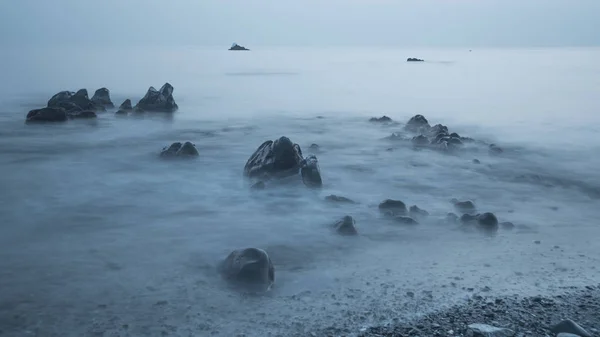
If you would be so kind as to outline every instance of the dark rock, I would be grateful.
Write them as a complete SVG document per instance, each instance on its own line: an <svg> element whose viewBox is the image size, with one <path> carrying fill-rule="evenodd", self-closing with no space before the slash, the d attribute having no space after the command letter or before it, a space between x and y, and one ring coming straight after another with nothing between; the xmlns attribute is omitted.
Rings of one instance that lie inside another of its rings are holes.
<svg viewBox="0 0 600 337"><path fill-rule="evenodd" d="M68 110L71 111L76 110L72 105L76 105L80 110L101 111L105 110L105 106L97 105L89 99L87 89L80 89L75 93L68 91L63 91L56 94L48 101L48 107L62 107L64 108L69 107Z"/></svg>
<svg viewBox="0 0 600 337"><path fill-rule="evenodd" d="M429 136L435 138L433 139L437 139L441 135L444 137L449 137L450 135L446 126L440 124L436 124L428 130L428 132Z"/></svg>
<svg viewBox="0 0 600 337"><path fill-rule="evenodd" d="M516 226L511 222L504 222L500 223L500 225L503 229L510 230L514 228Z"/></svg>
<svg viewBox="0 0 600 337"><path fill-rule="evenodd" d="M86 119L97 118L97 114L93 111L85 110L83 111L71 112L67 113L67 117L70 119Z"/></svg>
<svg viewBox="0 0 600 337"><path fill-rule="evenodd" d="M251 178L256 178L265 177L265 178L290 176L298 173L304 161L301 150L299 145L295 144L287 137L282 137L274 141L269 140L260 145L253 155L248 160L244 168L244 175Z"/></svg>
<svg viewBox="0 0 600 337"><path fill-rule="evenodd" d="M132 103L130 99L127 99L120 105L119 110L127 111L131 111L133 110Z"/></svg>
<svg viewBox="0 0 600 337"><path fill-rule="evenodd" d="M263 181L259 181L255 183L251 186L252 191L253 190L264 190L266 187L265 183Z"/></svg>
<svg viewBox="0 0 600 337"><path fill-rule="evenodd" d="M181 158L192 157L196 157L200 155L196 148L194 144L188 141L182 144L181 142L176 142L172 144L168 147L163 148L162 152L161 152L160 156L164 158L172 158L177 157Z"/></svg>
<svg viewBox="0 0 600 337"><path fill-rule="evenodd" d="M318 162L317 157L313 155L308 155L302 163L301 172L302 179L305 185L309 187L322 187L322 179Z"/></svg>
<svg viewBox="0 0 600 337"><path fill-rule="evenodd" d="M405 216L395 216L393 219L398 222L404 224L414 225L419 223L416 220L411 217Z"/></svg>
<svg viewBox="0 0 600 337"><path fill-rule="evenodd" d="M387 123L392 122L392 119L390 117L386 116L384 116L377 118L378 117L374 117L370 118L369 122Z"/></svg>
<svg viewBox="0 0 600 337"><path fill-rule="evenodd" d="M566 319L557 324L550 327L550 331L556 334L561 333L569 333L577 335L583 337L592 337L592 335L579 325L570 319Z"/></svg>
<svg viewBox="0 0 600 337"><path fill-rule="evenodd" d="M30 123L31 122L63 122L67 120L67 113L64 108L54 107L47 107L45 108L32 110L27 114L26 118L26 122Z"/></svg>
<svg viewBox="0 0 600 337"><path fill-rule="evenodd" d="M459 219L459 217L455 214L451 212L446 215L445 221L449 223L457 223Z"/></svg>
<svg viewBox="0 0 600 337"><path fill-rule="evenodd" d="M472 163L473 162L475 164L480 164L480 161L477 159L473 159Z"/></svg>
<svg viewBox="0 0 600 337"><path fill-rule="evenodd" d="M470 224L476 221L477 219L477 215L465 214L463 214L460 218L460 222L463 224Z"/></svg>
<svg viewBox="0 0 600 337"><path fill-rule="evenodd" d="M515 334L515 332L509 329L504 328L500 328L484 324L468 324L469 331L468 336L477 337L513 337Z"/></svg>
<svg viewBox="0 0 600 337"><path fill-rule="evenodd" d="M420 115L416 115L412 117L411 117L409 121L406 123L405 128L406 130L417 133L422 133L425 131L429 130L430 126L427 120L424 116Z"/></svg>
<svg viewBox="0 0 600 337"><path fill-rule="evenodd" d="M409 58L408 57L407 62L424 62L424 60L423 59L413 58Z"/></svg>
<svg viewBox="0 0 600 337"><path fill-rule="evenodd" d="M154 87L150 87L144 97L139 101L135 107L135 111L146 112L144 111L153 112L174 112L178 109L178 105L175 102L173 95L174 87L168 83L165 83L160 90L156 90Z"/></svg>
<svg viewBox="0 0 600 337"><path fill-rule="evenodd" d="M246 48L235 43L230 47L229 51L248 51L250 50Z"/></svg>
<svg viewBox="0 0 600 337"><path fill-rule="evenodd" d="M95 92L91 100L95 105L99 106L103 106L107 108L114 108L114 105L110 98L110 93L108 89L103 87L95 91Z"/></svg>
<svg viewBox="0 0 600 337"><path fill-rule="evenodd" d="M310 145L309 149L314 151L318 151L320 148L318 144L313 143L313 144Z"/></svg>
<svg viewBox="0 0 600 337"><path fill-rule="evenodd" d="M411 141L414 146L420 147L429 145L430 141L429 140L426 136L422 135L418 135L418 136L413 137Z"/></svg>
<svg viewBox="0 0 600 337"><path fill-rule="evenodd" d="M490 154L500 154L504 152L503 149L494 144L490 144L489 146L489 150Z"/></svg>
<svg viewBox="0 0 600 337"><path fill-rule="evenodd" d="M409 207L409 215L414 218L424 217L429 216L429 213L415 205Z"/></svg>
<svg viewBox="0 0 600 337"><path fill-rule="evenodd" d="M55 106L55 107L59 107L65 109L68 114L71 113L76 113L84 110L76 104L70 101L59 101Z"/></svg>
<svg viewBox="0 0 600 337"><path fill-rule="evenodd" d="M480 214L477 217L477 222L479 226L485 229L490 230L497 230L498 228L498 221L496 217L493 213L487 212L486 213Z"/></svg>
<svg viewBox="0 0 600 337"><path fill-rule="evenodd" d="M407 211L406 205L402 202L403 201L398 200L387 199L378 205L379 210L387 214L394 216L401 216L406 215Z"/></svg>
<svg viewBox="0 0 600 337"><path fill-rule="evenodd" d="M256 248L246 248L233 251L227 257L218 267L220 273L225 279L238 285L254 291L268 291L275 281L275 269L270 258L264 250Z"/></svg>
<svg viewBox="0 0 600 337"><path fill-rule="evenodd" d="M343 235L357 235L358 233L355 226L355 220L350 216L345 216L334 224L333 227L338 234Z"/></svg>
<svg viewBox="0 0 600 337"><path fill-rule="evenodd" d="M451 133L450 136L450 137L455 138L461 139L459 138L461 138L458 134L454 132L455 133Z"/></svg>
<svg viewBox="0 0 600 337"><path fill-rule="evenodd" d="M351 204L355 204L357 203L348 198L341 196L334 195L330 195L325 197L325 200L332 202L343 203Z"/></svg>
<svg viewBox="0 0 600 337"><path fill-rule="evenodd" d="M475 204L471 201L470 200L464 201L460 201L457 199L453 198L451 201L457 211L464 213L472 214L476 212L476 208Z"/></svg>

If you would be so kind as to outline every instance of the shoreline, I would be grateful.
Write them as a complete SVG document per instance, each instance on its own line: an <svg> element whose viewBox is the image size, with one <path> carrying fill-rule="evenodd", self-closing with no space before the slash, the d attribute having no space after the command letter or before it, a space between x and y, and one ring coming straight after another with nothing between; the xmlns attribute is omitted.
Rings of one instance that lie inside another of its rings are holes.
<svg viewBox="0 0 600 337"><path fill-rule="evenodd" d="M552 296L520 296L516 295L499 297L474 295L464 303L455 305L426 314L415 319L383 326L373 326L357 334L358 337L394 337L417 336L484 336L473 332L468 325L477 324L483 324L512 331L488 335L492 336L516 336L520 337L531 336L556 336L552 329L556 324L569 319L575 322L592 336L600 336L600 284L583 287L571 287L570 291ZM328 331L316 335L331 336L338 336L332 331Z"/></svg>

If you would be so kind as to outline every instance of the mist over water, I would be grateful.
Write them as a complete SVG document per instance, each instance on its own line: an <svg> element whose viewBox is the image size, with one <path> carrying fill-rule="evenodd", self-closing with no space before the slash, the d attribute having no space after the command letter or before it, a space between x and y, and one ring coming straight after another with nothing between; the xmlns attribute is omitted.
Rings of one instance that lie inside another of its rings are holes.
<svg viewBox="0 0 600 337"><path fill-rule="evenodd" d="M599 133L600 49L475 50L329 49L256 49L246 53L197 48L64 50L2 50L0 68L6 79L0 84L0 292L0 329L6 336L186 335L249 336L293 335L335 327L338 335L350 335L371 324L383 324L460 301L471 294L548 293L564 287L597 283L600 254L598 219L600 215ZM119 118L112 112L99 113L97 120L75 121L57 125L24 125L25 114L62 90L109 88L115 106L130 97L135 105L151 85L157 88L166 82L172 83L179 111L171 115ZM299 179L262 191L252 191L242 175L245 162L261 143L284 135L318 157L325 186L317 191L305 188ZM424 114L431 124L446 124L452 132L499 145L506 151L493 157L482 146L451 154L414 149L405 143L384 139L403 126L368 123L370 117L386 115L403 124L414 114ZM232 250L247 247L265 248L275 265L275 287L265 296L248 296L228 287L217 275L214 266ZM494 212L500 220L516 224L514 231L500 229L494 237L441 222L452 209L451 198L474 200L481 212ZM427 210L431 216L416 226L405 226L383 219L376 206L389 197ZM194 141L201 157L188 161L158 160L159 150L175 141ZM329 226L345 214L356 218L359 237L338 237ZM357 201L356 205L334 205L323 199L332 193ZM407 57L425 58L426 63L405 63ZM317 152L308 148L313 142L321 147Z"/></svg>

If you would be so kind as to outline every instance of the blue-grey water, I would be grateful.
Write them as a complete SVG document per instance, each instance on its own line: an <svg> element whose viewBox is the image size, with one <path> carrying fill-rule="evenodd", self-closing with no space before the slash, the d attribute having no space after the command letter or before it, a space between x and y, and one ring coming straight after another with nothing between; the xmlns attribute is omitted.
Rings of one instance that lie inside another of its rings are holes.
<svg viewBox="0 0 600 337"><path fill-rule="evenodd" d="M250 53L189 47L168 49L0 50L0 272L0 336L268 336L321 335L324 328L334 335L350 336L370 325L386 324L461 301L474 294L523 294L556 292L565 287L599 283L600 187L600 49L521 49L455 50L254 48ZM174 115L119 118L111 111L99 114L97 120L73 121L58 125L24 125L25 114L42 105L57 91L108 87L116 106L129 97L136 103L150 86L158 87L171 82L179 109ZM306 154L315 142L325 185L320 191L309 190L299 183L252 193L242 175L245 161L263 141L285 135L301 145ZM451 154L414 150L405 144L382 139L403 128L401 124L384 126L367 122L369 117L386 115L404 124L414 114L424 114L432 125L441 122L457 133L499 145L506 151L494 157L480 147ZM265 296L248 296L226 286L215 273L214 265L233 249L258 246L269 253L276 267L276 286ZM501 221L512 221L517 227L490 237L437 221L453 210L451 198L474 200L480 210L494 212ZM389 197L430 211L429 219L409 228L383 220L376 205ZM161 161L157 156L163 146L186 139L195 143L201 156L191 161ZM346 214L356 218L359 237L337 237L328 226ZM357 205L332 205L323 201L331 193L357 200ZM407 56L427 59L424 63L405 63Z"/></svg>

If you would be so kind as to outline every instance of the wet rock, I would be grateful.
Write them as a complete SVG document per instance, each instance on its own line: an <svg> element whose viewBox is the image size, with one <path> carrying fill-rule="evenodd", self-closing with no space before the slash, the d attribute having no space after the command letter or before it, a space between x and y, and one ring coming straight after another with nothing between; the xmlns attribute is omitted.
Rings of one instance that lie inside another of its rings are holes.
<svg viewBox="0 0 600 337"><path fill-rule="evenodd" d="M95 92L91 100L95 105L99 106L103 106L106 108L114 108L114 105L110 98L110 93L108 89L103 87L95 91Z"/></svg>
<svg viewBox="0 0 600 337"><path fill-rule="evenodd" d="M403 224L414 225L418 224L418 222L414 219L412 217L406 216L394 216L393 218L395 221Z"/></svg>
<svg viewBox="0 0 600 337"><path fill-rule="evenodd" d="M473 162L475 164L480 164L480 161L477 159L473 159L472 163Z"/></svg>
<svg viewBox="0 0 600 337"><path fill-rule="evenodd" d="M489 153L495 155L500 154L504 152L502 148L498 147L496 144L490 144L489 147Z"/></svg>
<svg viewBox="0 0 600 337"><path fill-rule="evenodd" d="M556 334L563 333L570 333L578 336L585 337L591 337L593 336L582 327L572 320L570 319L566 319L550 327L550 331Z"/></svg>
<svg viewBox="0 0 600 337"><path fill-rule="evenodd" d="M509 230L514 229L515 225L511 222L504 222L500 223L500 226L504 229Z"/></svg>
<svg viewBox="0 0 600 337"><path fill-rule="evenodd" d="M490 325L484 324L470 324L468 326L469 330L466 336L479 337L513 337L515 334L515 332L509 329L495 327Z"/></svg>
<svg viewBox="0 0 600 337"><path fill-rule="evenodd" d="M26 119L26 123L41 122L62 122L67 121L67 113L64 108L50 107L45 108L32 110L27 114Z"/></svg>
<svg viewBox="0 0 600 337"><path fill-rule="evenodd" d="M250 51L247 48L237 44L238 43L234 43L229 49L231 51Z"/></svg>
<svg viewBox="0 0 600 337"><path fill-rule="evenodd" d="M174 88L171 84L165 83L160 90L156 90L154 87L150 87L144 97L139 101L135 107L135 110L139 111L158 112L166 112L170 113L178 110L178 106L175 102L173 95Z"/></svg>
<svg viewBox="0 0 600 337"><path fill-rule="evenodd" d="M448 127L441 124L436 124L428 130L428 132L429 136L435 139L441 135L445 137L449 137L450 135L448 131Z"/></svg>
<svg viewBox="0 0 600 337"><path fill-rule="evenodd" d="M420 147L426 146L430 144L430 142L428 138L426 136L422 135L418 135L418 136L413 137L411 141L413 145Z"/></svg>
<svg viewBox="0 0 600 337"><path fill-rule="evenodd" d="M218 269L223 278L237 285L253 291L264 291L269 290L275 281L275 269L269 256L264 250L256 248L245 248L236 250L230 253L224 261L219 265Z"/></svg>
<svg viewBox="0 0 600 337"><path fill-rule="evenodd" d="M97 118L97 114L93 111L85 110L83 111L71 112L67 113L67 117L70 119L90 119Z"/></svg>
<svg viewBox="0 0 600 337"><path fill-rule="evenodd" d="M409 216L413 218L420 218L429 216L429 213L425 210L419 208L418 206L414 205L409 207Z"/></svg>
<svg viewBox="0 0 600 337"><path fill-rule="evenodd" d="M341 203L351 204L355 204L357 203L348 198L342 196L334 195L330 195L325 197L325 200L332 202Z"/></svg>
<svg viewBox="0 0 600 337"><path fill-rule="evenodd" d="M462 201L457 200L459 199L453 198L451 202L456 210L463 213L472 214L476 212L476 208L475 204L471 201L470 200Z"/></svg>
<svg viewBox="0 0 600 337"><path fill-rule="evenodd" d="M488 212L481 214L477 215L477 222L480 227L489 230L497 230L498 228L498 221L496 217L493 213Z"/></svg>
<svg viewBox="0 0 600 337"><path fill-rule="evenodd" d="M368 120L371 122L384 123L388 123L392 122L392 119L389 117L384 115L384 116L377 118L378 117L373 117Z"/></svg>
<svg viewBox="0 0 600 337"><path fill-rule="evenodd" d="M283 177L298 174L303 161L302 153L299 145L295 144L287 137L282 137L274 141L269 140L263 143L248 160L244 168L244 175L251 178L257 177L258 178L263 177L267 178L278 177Z"/></svg>
<svg viewBox="0 0 600 337"><path fill-rule="evenodd" d="M317 157L313 155L308 155L302 163L301 172L302 179L305 185L309 187L322 187L322 180L320 170L318 163Z"/></svg>
<svg viewBox="0 0 600 337"><path fill-rule="evenodd" d="M423 59L413 58L409 58L408 57L407 62L424 62L424 60Z"/></svg>
<svg viewBox="0 0 600 337"><path fill-rule="evenodd" d="M132 104L130 99L126 99L119 107L118 112L117 110L116 114L126 114L129 112L133 111L133 109Z"/></svg>
<svg viewBox="0 0 600 337"><path fill-rule="evenodd" d="M74 110L73 105L79 107L79 110L102 111L105 110L105 107L101 105L97 105L89 99L87 89L81 89L76 92L62 91L54 95L48 102L48 107L65 107L70 106L69 111Z"/></svg>
<svg viewBox="0 0 600 337"><path fill-rule="evenodd" d="M266 187L265 183L263 181L259 181L255 183L251 186L252 191L253 190L264 190Z"/></svg>
<svg viewBox="0 0 600 337"><path fill-rule="evenodd" d="M406 205L403 202L399 200L386 199L381 203L378 205L379 210L389 215L395 216L402 215L406 215L407 211Z"/></svg>
<svg viewBox="0 0 600 337"><path fill-rule="evenodd" d="M406 130L417 133L422 133L425 131L429 130L430 126L426 118L422 115L416 115L412 117L411 117L409 121L406 123L405 128Z"/></svg>
<svg viewBox="0 0 600 337"><path fill-rule="evenodd" d="M475 222L476 220L477 222L477 215L467 214L463 214L459 219L462 224L470 224Z"/></svg>
<svg viewBox="0 0 600 337"><path fill-rule="evenodd" d="M333 227L338 234L343 235L357 235L358 233L355 226L355 220L350 216L344 216L343 218L336 222L333 226Z"/></svg>
<svg viewBox="0 0 600 337"><path fill-rule="evenodd" d="M455 214L451 212L449 213L447 213L445 220L446 222L451 223L457 223L459 219L459 217Z"/></svg>
<svg viewBox="0 0 600 337"><path fill-rule="evenodd" d="M160 156L164 158L175 158L173 157L183 158L196 157L200 155L194 144L188 141L184 143L179 142L175 142L168 147L163 148L162 152L161 152Z"/></svg>

